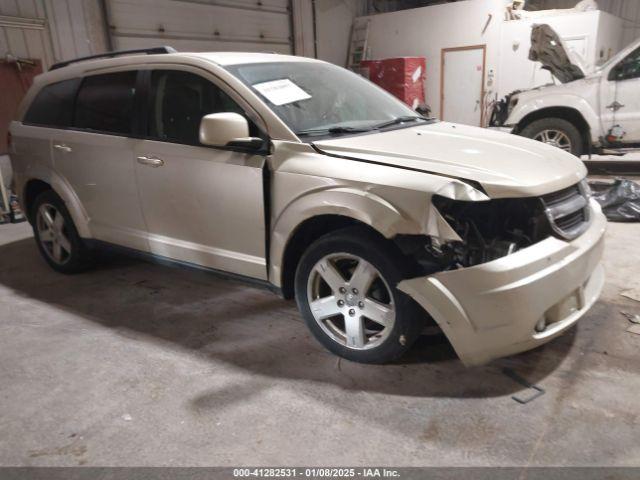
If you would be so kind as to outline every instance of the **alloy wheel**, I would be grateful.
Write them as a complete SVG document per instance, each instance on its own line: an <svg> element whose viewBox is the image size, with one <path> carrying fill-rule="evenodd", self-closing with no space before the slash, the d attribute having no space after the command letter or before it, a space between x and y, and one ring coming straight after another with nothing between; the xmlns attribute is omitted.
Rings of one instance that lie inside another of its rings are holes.
<svg viewBox="0 0 640 480"><path fill-rule="evenodd" d="M372 264L357 256L345 253L336 253L324 257L318 261L311 271L307 285L307 297L312 315L324 332L337 343L352 349L363 350L373 348L384 342L391 332L395 323L396 312L391 291L388 284L377 269Z"/></svg>
<svg viewBox="0 0 640 480"><path fill-rule="evenodd" d="M536 140L561 149L571 153L572 147L571 141L567 135L563 131L551 129L545 129L540 132L534 136L534 140Z"/></svg>
<svg viewBox="0 0 640 480"><path fill-rule="evenodd" d="M57 208L50 204L45 203L39 206L36 218L36 224L39 241L47 255L56 264L63 265L70 259L72 251L72 246L66 231L66 227L65 220L61 212Z"/></svg>

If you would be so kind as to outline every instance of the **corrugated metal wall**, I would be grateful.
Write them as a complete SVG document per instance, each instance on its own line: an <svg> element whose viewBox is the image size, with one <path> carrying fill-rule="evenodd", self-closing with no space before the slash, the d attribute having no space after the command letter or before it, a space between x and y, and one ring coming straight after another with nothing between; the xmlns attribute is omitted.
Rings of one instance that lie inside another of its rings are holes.
<svg viewBox="0 0 640 480"><path fill-rule="evenodd" d="M596 0L599 9L617 16L625 20L623 40L623 44L626 45L640 37L640 0ZM529 2L537 7L545 9L560 8L573 8L578 2L578 0L533 0Z"/></svg>
<svg viewBox="0 0 640 480"><path fill-rule="evenodd" d="M50 33L47 27L45 7L43 0L24 1L12 0L0 0L0 57L10 55L21 58L40 59L46 67L53 62L54 57Z"/></svg>
<svg viewBox="0 0 640 480"><path fill-rule="evenodd" d="M40 59L46 68L56 61L97 53L105 50L106 46L105 28L102 19L99 0L0 0L0 56L4 57L8 54L18 57Z"/></svg>
<svg viewBox="0 0 640 480"><path fill-rule="evenodd" d="M63 60L100 53L107 49L106 30L99 0L37 0L45 3L47 17L51 32L53 47L56 60Z"/></svg>

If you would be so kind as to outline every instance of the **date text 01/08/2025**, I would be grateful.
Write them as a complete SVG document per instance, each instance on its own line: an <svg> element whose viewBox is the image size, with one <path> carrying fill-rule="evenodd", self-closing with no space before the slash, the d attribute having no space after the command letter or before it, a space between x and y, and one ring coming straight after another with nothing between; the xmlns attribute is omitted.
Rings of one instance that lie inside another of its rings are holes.
<svg viewBox="0 0 640 480"><path fill-rule="evenodd" d="M248 478L252 477L261 478L399 478L400 474L397 470L385 468L327 468L237 468L233 470L233 478Z"/></svg>

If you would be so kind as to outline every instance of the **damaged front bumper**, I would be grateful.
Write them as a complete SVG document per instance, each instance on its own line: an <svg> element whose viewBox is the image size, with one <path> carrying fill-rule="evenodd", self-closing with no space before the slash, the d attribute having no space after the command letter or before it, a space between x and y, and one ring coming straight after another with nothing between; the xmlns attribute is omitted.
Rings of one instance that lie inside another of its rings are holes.
<svg viewBox="0 0 640 480"><path fill-rule="evenodd" d="M606 220L596 202L590 200L591 225L582 235L570 242L551 237L497 260L462 269L439 272L428 276L405 280L398 284L398 288L412 297L429 313L440 326L463 363L468 366L483 364L493 359L528 350L555 338L576 323L598 299L604 283L604 274L601 262L603 251Z"/></svg>

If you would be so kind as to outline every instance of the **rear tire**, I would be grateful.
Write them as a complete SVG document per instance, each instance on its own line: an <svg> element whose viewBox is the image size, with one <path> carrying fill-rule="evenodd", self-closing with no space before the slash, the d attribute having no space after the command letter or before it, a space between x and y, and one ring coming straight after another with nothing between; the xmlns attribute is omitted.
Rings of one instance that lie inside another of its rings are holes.
<svg viewBox="0 0 640 480"><path fill-rule="evenodd" d="M47 263L55 270L61 273L70 274L77 273L85 270L92 265L90 253L86 246L78 234L77 230L63 200L52 190L47 190L37 196L31 208L34 234L39 251Z"/></svg>
<svg viewBox="0 0 640 480"><path fill-rule="evenodd" d="M297 304L308 327L319 342L334 354L353 361L365 363L387 363L397 359L408 350L419 336L425 324L426 314L411 298L397 289L396 285L410 275L406 261L393 244L362 227L351 227L324 235L309 246L299 262L295 279L295 293Z"/></svg>
<svg viewBox="0 0 640 480"><path fill-rule="evenodd" d="M529 138L560 148L579 157L584 153L585 149L583 139L577 127L570 122L564 119L555 117L538 119L526 126L520 133L520 135Z"/></svg>

